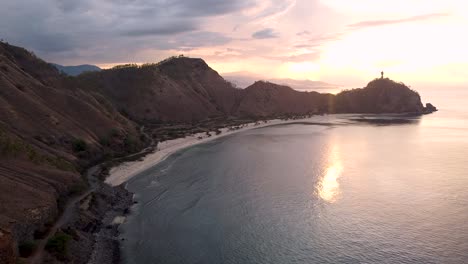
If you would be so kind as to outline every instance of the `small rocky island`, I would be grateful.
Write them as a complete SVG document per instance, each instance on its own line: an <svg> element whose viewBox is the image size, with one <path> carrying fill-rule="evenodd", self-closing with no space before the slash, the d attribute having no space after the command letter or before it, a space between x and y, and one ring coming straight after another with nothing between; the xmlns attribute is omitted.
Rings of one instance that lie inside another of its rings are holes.
<svg viewBox="0 0 468 264"><path fill-rule="evenodd" d="M364 88L343 91L336 95L335 99L331 107L331 112L340 113L373 113L377 114L388 113L404 113L427 114L437 111L436 107L429 103L423 106L419 93L411 89L403 83L396 82L388 78L380 78L372 81Z"/></svg>

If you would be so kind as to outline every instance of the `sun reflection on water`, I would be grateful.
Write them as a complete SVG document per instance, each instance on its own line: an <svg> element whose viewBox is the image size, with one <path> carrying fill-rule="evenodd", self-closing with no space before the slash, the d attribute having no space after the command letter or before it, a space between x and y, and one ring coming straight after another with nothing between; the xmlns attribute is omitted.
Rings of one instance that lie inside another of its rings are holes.
<svg viewBox="0 0 468 264"><path fill-rule="evenodd" d="M334 147L330 155L329 160L329 164L323 176L318 183L316 187L317 193L319 197L328 202L332 203L336 201L339 195L340 191L340 186L338 180L341 175L343 171L343 167L339 158L338 151Z"/></svg>

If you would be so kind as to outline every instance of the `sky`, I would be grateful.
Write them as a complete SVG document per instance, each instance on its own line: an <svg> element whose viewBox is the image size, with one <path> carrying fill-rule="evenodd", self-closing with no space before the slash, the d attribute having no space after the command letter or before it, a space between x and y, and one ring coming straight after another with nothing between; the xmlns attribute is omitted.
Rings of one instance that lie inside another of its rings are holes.
<svg viewBox="0 0 468 264"><path fill-rule="evenodd" d="M461 0L394 0L390 1L366 0L193 0L0 0L0 37L8 42L31 50L47 61L65 65L94 64L105 68L118 64L156 62L173 55L183 54L192 57L201 57L212 67L220 73L240 72L249 73L268 78L285 78L318 80L350 87L361 87L369 80L379 76L382 70L391 78L408 83L439 85L456 85L468 83L468 2Z"/></svg>

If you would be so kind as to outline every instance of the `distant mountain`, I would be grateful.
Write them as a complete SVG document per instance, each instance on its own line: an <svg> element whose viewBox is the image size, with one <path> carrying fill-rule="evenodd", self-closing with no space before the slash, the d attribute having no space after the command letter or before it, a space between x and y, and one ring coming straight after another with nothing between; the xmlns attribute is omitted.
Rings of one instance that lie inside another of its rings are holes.
<svg viewBox="0 0 468 264"><path fill-rule="evenodd" d="M101 67L100 69L98 66L86 64L85 65L71 66L65 66L57 64L51 63L54 67L56 67L59 71L71 76L77 76L85 72L90 72L101 71Z"/></svg>
<svg viewBox="0 0 468 264"><path fill-rule="evenodd" d="M299 80L287 78L265 78L265 77L247 72L234 72L232 73L226 73L222 74L225 79L232 83L236 86L240 88L245 88L253 84L257 81L262 80L269 82L278 84L288 86L296 90L305 90L309 91L322 90L330 90L337 91L340 87L339 85L331 84L325 82L319 81L303 80Z"/></svg>

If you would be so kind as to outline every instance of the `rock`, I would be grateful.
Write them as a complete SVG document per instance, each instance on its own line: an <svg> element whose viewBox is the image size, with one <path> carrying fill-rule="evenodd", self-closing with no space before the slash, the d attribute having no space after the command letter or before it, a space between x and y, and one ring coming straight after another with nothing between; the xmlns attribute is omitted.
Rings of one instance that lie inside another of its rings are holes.
<svg viewBox="0 0 468 264"><path fill-rule="evenodd" d="M430 103L427 103L424 109L425 114L428 114L438 111L438 110L435 106Z"/></svg>
<svg viewBox="0 0 468 264"><path fill-rule="evenodd" d="M0 229L0 263L5 264L13 264L17 263L17 259L16 244L10 231L4 229Z"/></svg>

